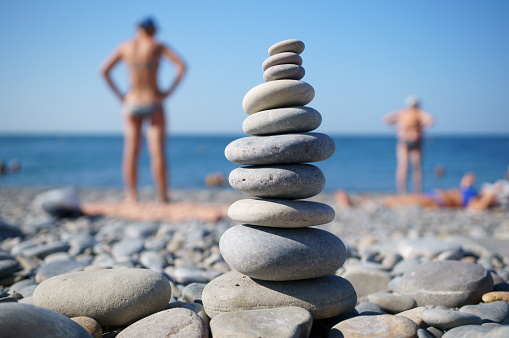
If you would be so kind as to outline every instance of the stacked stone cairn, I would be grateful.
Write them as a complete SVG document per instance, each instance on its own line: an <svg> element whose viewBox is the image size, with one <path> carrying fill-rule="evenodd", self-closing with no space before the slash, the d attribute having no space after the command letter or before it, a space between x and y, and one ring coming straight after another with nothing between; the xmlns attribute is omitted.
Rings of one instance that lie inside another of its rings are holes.
<svg viewBox="0 0 509 338"><path fill-rule="evenodd" d="M242 107L248 115L243 124L243 129L247 134L254 135L233 141L225 149L226 158L231 162L245 166L232 171L228 179L232 187L255 198L238 200L230 206L228 214L235 221L242 223L227 230L220 239L219 248L225 260L233 270L211 281L203 290L203 304L207 313L211 318L222 313L244 310L267 309L295 306L308 310L314 319L329 318L352 311L356 305L357 295L351 283L334 274L344 263L346 258L346 249L344 243L332 233L312 227L331 222L335 217L334 209L326 204L305 200L320 193L325 185L324 175L318 167L305 163L324 161L335 152L335 143L328 135L310 132L319 127L322 119L320 113L306 105L314 99L314 88L301 80L305 73L300 55L305 48L302 41L292 39L279 42L268 48L269 56L262 64L264 83L254 87L244 96Z"/></svg>

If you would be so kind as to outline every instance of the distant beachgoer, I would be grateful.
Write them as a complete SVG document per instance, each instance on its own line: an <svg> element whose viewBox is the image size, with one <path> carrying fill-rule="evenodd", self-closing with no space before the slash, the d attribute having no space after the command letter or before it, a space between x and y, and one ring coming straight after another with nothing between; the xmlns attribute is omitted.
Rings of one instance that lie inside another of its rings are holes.
<svg viewBox="0 0 509 338"><path fill-rule="evenodd" d="M17 159L12 159L9 164L9 167L12 172L16 172L20 170L20 165Z"/></svg>
<svg viewBox="0 0 509 338"><path fill-rule="evenodd" d="M186 66L182 58L168 47L155 39L156 27L153 19L147 18L139 23L137 29L135 37L131 40L122 43L104 63L101 70L106 82L114 93L123 104L123 110L125 125L123 172L127 196L126 201L135 202L137 198L137 164L142 134L142 125L145 120L149 125L147 138L151 163L152 175L156 184L159 202L168 202L169 198L167 193L168 177L165 153L166 127L163 101L171 96L181 81L186 71ZM176 66L176 74L173 81L167 90L161 90L158 86L157 77L159 62L162 57L166 58ZM110 73L113 67L123 60L127 65L130 82L130 87L126 95L122 94L111 78Z"/></svg>
<svg viewBox="0 0 509 338"><path fill-rule="evenodd" d="M6 166L3 161L4 160L0 159L0 174L2 174L6 173Z"/></svg>
<svg viewBox="0 0 509 338"><path fill-rule="evenodd" d="M420 103L417 97L412 95L405 99L407 107L386 115L384 119L387 124L395 125L397 130L397 137L398 141L396 147L397 166L396 173L396 183L397 193L402 194L406 193L406 186L408 167L408 162L411 163L412 170L413 192L419 194L422 190L422 171L421 166L422 146L423 130L433 124L433 117L428 113L420 109Z"/></svg>
<svg viewBox="0 0 509 338"><path fill-rule="evenodd" d="M383 205L390 208L405 205L417 205L426 208L462 208L474 210L483 210L500 205L498 198L501 194L503 188L509 190L509 184L505 186L499 183L491 189L487 189L483 188L479 194L473 186L476 176L472 173L466 173L463 177L460 183L460 187L455 189L435 189L424 193L388 196L384 196L381 200ZM345 191L338 191L335 196L339 207L345 209L355 206L350 200ZM359 203L363 203L362 199Z"/></svg>

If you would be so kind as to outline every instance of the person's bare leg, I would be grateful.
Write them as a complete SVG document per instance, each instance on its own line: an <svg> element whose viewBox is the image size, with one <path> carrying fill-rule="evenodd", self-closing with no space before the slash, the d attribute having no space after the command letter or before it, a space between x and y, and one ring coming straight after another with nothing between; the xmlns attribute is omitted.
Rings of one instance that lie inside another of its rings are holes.
<svg viewBox="0 0 509 338"><path fill-rule="evenodd" d="M137 198L137 165L141 139L141 133L142 119L138 117L134 117L127 113L125 113L124 122L125 120L124 145L124 149L122 169L126 188L126 202L136 202Z"/></svg>
<svg viewBox="0 0 509 338"><path fill-rule="evenodd" d="M412 167L413 194L414 193L421 193L422 191L422 179L421 156L421 151L420 149L416 149L411 151L409 155Z"/></svg>
<svg viewBox="0 0 509 338"><path fill-rule="evenodd" d="M343 210L349 209L351 206L351 204L347 194L344 190L340 190L336 192L335 195L336 202L339 208Z"/></svg>
<svg viewBox="0 0 509 338"><path fill-rule="evenodd" d="M396 147L397 164L396 173L396 186L398 194L406 194L406 185L408 166L408 151L404 143L398 143Z"/></svg>
<svg viewBox="0 0 509 338"><path fill-rule="evenodd" d="M151 164L151 168L154 181L156 185L158 200L161 202L165 203L169 201L167 194L167 168L165 154L165 143L166 141L165 118L163 110L153 113L151 119L151 123L147 135Z"/></svg>
<svg viewBox="0 0 509 338"><path fill-rule="evenodd" d="M388 196L383 199L384 206L391 208L403 205L417 205L422 207L431 208L439 208L438 204L434 201L421 194L408 194L406 195Z"/></svg>

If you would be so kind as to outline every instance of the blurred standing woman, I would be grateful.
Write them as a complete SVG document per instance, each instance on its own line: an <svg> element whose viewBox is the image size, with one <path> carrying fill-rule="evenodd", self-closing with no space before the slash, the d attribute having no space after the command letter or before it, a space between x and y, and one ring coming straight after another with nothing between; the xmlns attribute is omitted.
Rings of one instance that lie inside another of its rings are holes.
<svg viewBox="0 0 509 338"><path fill-rule="evenodd" d="M168 178L165 151L166 128L163 101L171 95L178 86L186 71L186 66L183 60L172 50L155 39L157 28L151 17L139 22L134 39L122 43L104 63L101 69L102 74L110 88L123 104L123 112L125 124L123 163L122 167L126 191L126 202L137 202L137 166L142 134L142 125L145 120L149 125L147 135L152 174L157 190L158 200L164 203L168 202L167 188ZM176 66L176 74L168 90L159 90L157 76L161 56L166 58ZM120 61L124 61L127 65L130 82L130 87L126 95L122 94L113 81L110 72Z"/></svg>

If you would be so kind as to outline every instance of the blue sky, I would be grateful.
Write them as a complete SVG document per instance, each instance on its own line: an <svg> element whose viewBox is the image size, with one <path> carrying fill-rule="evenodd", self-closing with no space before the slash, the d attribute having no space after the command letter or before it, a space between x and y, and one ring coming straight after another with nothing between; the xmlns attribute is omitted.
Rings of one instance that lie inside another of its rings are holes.
<svg viewBox="0 0 509 338"><path fill-rule="evenodd" d="M416 94L423 99L423 108L437 117L433 133L455 133L509 134L509 0L422 0L254 1L98 1L18 1L0 2L0 132L95 133L120 133L122 129L120 105L101 79L98 70L102 62L120 42L133 36L136 22L147 15L154 15L161 28L158 38L168 43L189 64L189 71L180 88L166 105L169 116L169 131L176 133L242 133L241 124L246 116L240 104L246 92L263 81L261 67L269 46L278 41L294 38L303 40L307 47L302 55L306 72L303 80L315 87L315 99L308 105L321 112L324 121L319 131L336 134L380 134L394 132L380 121L385 113L401 108L405 95ZM173 68L164 63L160 80L163 87L172 78ZM127 79L123 65L113 72L116 80L125 90Z"/></svg>

